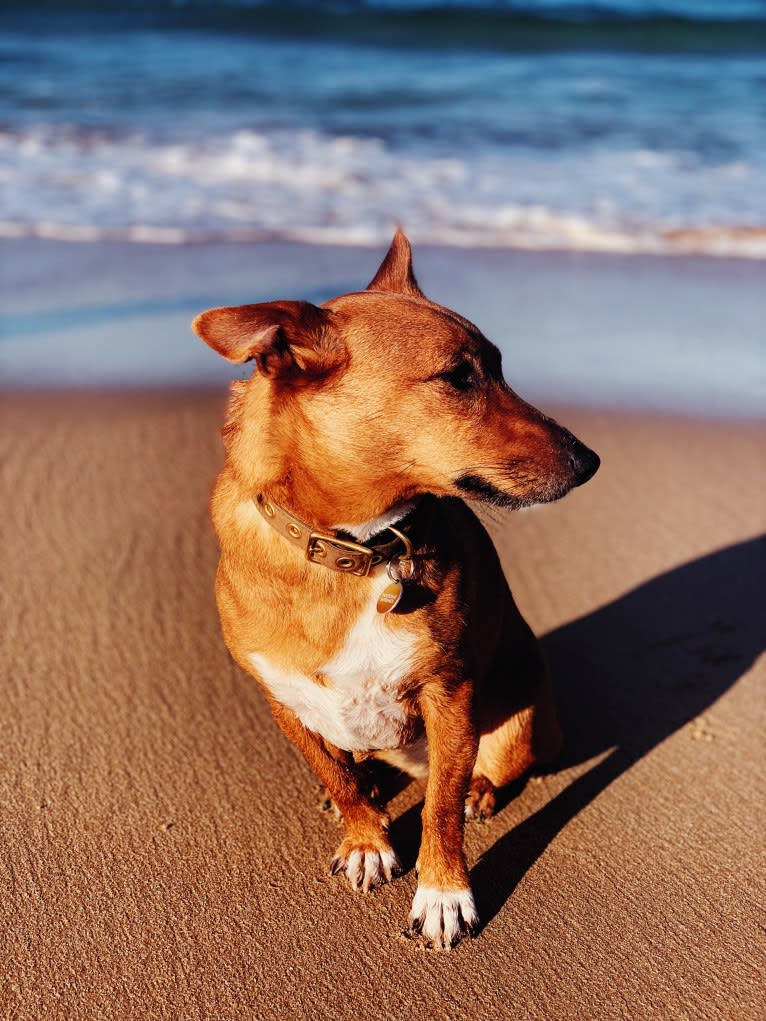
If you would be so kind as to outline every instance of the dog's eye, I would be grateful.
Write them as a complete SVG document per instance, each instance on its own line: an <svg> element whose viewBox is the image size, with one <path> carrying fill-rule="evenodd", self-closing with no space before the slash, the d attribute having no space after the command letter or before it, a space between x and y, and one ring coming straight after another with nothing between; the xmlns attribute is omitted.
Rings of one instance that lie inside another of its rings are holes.
<svg viewBox="0 0 766 1021"><path fill-rule="evenodd" d="M468 361L461 363L454 368L440 374L438 378L446 382L452 387L457 390L463 392L469 391L475 387L477 380L474 368Z"/></svg>

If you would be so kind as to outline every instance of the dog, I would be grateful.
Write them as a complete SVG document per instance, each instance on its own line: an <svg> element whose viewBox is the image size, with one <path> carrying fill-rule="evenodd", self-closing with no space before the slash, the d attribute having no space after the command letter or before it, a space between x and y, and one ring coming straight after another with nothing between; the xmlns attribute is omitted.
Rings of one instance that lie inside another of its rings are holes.
<svg viewBox="0 0 766 1021"><path fill-rule="evenodd" d="M555 500L594 476L600 459L569 432L516 395L503 379L500 353L469 320L424 297L413 272L410 243L400 229L368 288L317 305L296 300L211 309L194 319L193 330L231 363L255 362L252 379L234 383L223 438L227 456L212 496L212 516L221 551L215 591L225 641L236 662L260 683L279 726L310 763L342 818L345 833L330 866L362 892L391 880L402 868L389 837L389 820L369 783L369 759L381 759L426 782L416 886L409 927L432 948L449 949L479 925L463 849L464 819L491 816L497 790L557 756L561 740L550 680L537 641L514 603L492 542L464 498L516 509Z"/></svg>

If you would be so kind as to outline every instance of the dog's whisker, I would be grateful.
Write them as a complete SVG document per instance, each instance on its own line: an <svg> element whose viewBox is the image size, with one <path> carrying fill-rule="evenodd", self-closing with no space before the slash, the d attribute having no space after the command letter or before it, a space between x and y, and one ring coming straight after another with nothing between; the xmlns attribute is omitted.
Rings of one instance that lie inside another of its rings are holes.
<svg viewBox="0 0 766 1021"><path fill-rule="evenodd" d="M393 478L398 478L413 467L416 463L415 458L405 465L398 471L394 473Z"/></svg>

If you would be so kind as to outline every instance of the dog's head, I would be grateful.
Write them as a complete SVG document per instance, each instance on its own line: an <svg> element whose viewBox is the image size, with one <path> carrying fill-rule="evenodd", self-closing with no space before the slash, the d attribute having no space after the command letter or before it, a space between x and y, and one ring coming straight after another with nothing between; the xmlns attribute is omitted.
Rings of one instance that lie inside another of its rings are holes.
<svg viewBox="0 0 766 1021"><path fill-rule="evenodd" d="M566 430L518 397L503 379L500 353L470 321L424 297L413 274L409 241L398 231L387 255L366 291L337 296L320 307L302 301L282 301L209 310L196 318L192 328L209 345L232 362L254 361L258 369L235 397L229 449L252 486L279 482L286 473L303 492L303 506L312 505L318 524L368 520L421 493L467 496L514 508L555 500L593 477L600 459Z"/></svg>

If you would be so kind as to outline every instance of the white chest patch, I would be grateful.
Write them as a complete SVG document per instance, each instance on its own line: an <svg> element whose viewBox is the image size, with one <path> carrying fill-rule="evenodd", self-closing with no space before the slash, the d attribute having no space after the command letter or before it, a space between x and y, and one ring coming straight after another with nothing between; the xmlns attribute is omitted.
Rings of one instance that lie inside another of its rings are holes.
<svg viewBox="0 0 766 1021"><path fill-rule="evenodd" d="M291 709L305 726L341 749L349 751L369 751L395 748L399 746L407 716L404 707L397 697L402 683L410 674L414 655L416 638L376 611L378 592L374 591L372 598L349 633L342 649L328 662L316 667L327 682L323 686L301 673L287 671L270 663L264 655L254 652L249 657L254 668L275 699Z"/></svg>

